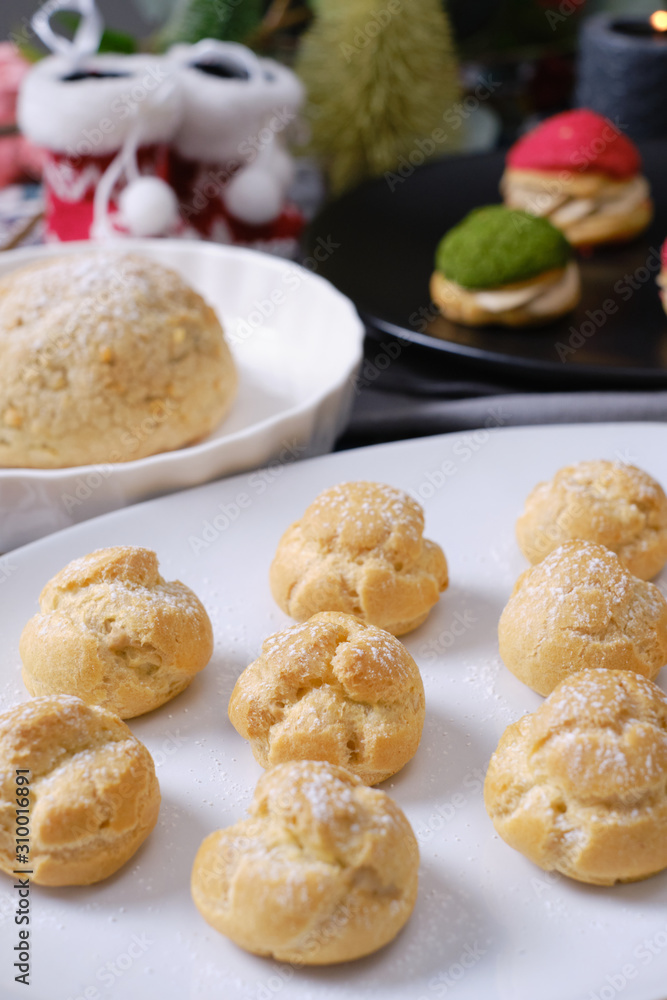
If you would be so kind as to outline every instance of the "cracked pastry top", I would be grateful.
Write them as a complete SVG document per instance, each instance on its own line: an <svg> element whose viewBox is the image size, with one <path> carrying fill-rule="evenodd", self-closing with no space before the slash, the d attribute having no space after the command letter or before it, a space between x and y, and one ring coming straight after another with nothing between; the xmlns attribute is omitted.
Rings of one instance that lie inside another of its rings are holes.
<svg viewBox="0 0 667 1000"><path fill-rule="evenodd" d="M304 621L320 611L338 611L355 616L398 635L411 631L423 623L448 583L447 562L439 545L423 538L424 518L422 507L403 491L384 484L360 481L341 483L322 492L306 510L301 519L290 526L280 540L270 571L271 590L278 605L295 620Z"/></svg>
<svg viewBox="0 0 667 1000"><path fill-rule="evenodd" d="M156 824L160 805L160 791L151 754L118 717L107 710L87 705L76 697L63 696L36 698L0 714L0 869L13 876L23 868L31 870L30 880L38 884L56 886L92 884L110 876L134 854ZM16 768L29 770L29 864L17 864Z"/></svg>
<svg viewBox="0 0 667 1000"><path fill-rule="evenodd" d="M538 709L507 728L491 758L484 787L485 806L499 835L509 844L545 870L555 870L574 879L600 885L639 880L665 869L667 860L667 696L655 684L633 672L596 669L585 671L563 681Z"/></svg>
<svg viewBox="0 0 667 1000"><path fill-rule="evenodd" d="M521 575L501 616L498 629L500 654L506 666L521 680L542 695L547 695L564 678L582 669L598 667L614 670L631 670L653 679L667 662L667 602L656 586L633 576L623 567L615 554L602 546L576 540L565 543L541 562Z"/></svg>
<svg viewBox="0 0 667 1000"><path fill-rule="evenodd" d="M256 954L273 956L278 961L315 965L343 962L372 953L393 939L410 917L417 897L419 853L413 829L397 804L385 793L368 787L349 771L324 762L301 761L279 765L260 778L246 819L209 835L201 845L194 861L191 884L193 900L207 922L241 947Z"/></svg>
<svg viewBox="0 0 667 1000"><path fill-rule="evenodd" d="M40 596L40 611L25 626L20 641L24 683L31 695L70 694L129 718L151 711L178 695L207 664L213 651L212 627L207 612L195 594L179 581L166 582L159 574L156 553L139 547L120 546L98 550L70 563L47 583Z"/></svg>
<svg viewBox="0 0 667 1000"><path fill-rule="evenodd" d="M229 719L240 734L249 741L256 760L266 768L291 760L324 760L344 766L370 785L383 781L402 768L416 754L423 727L425 711L424 688L417 664L402 643L388 632L341 613L322 613L264 640L260 657L245 669L237 681L229 705Z"/></svg>
<svg viewBox="0 0 667 1000"><path fill-rule="evenodd" d="M624 463L600 460L580 462L560 469L551 481L539 483L527 498L524 511L516 523L517 539L523 554L534 564L565 541L578 538L601 544L615 552L629 571L641 579L650 579L662 569L667 559L667 498L660 484L640 468Z"/></svg>
<svg viewBox="0 0 667 1000"><path fill-rule="evenodd" d="M228 412L237 392L236 367L215 312L176 272L140 255L98 251L48 259L0 277L0 346L4 363L0 367L0 467L58 468L88 464L125 462L189 445L211 432Z"/></svg>

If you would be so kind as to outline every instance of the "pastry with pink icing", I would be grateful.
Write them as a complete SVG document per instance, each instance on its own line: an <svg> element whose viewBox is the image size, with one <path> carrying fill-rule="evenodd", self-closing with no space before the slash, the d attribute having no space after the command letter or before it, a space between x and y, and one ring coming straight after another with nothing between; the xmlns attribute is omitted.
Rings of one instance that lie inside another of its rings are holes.
<svg viewBox="0 0 667 1000"><path fill-rule="evenodd" d="M518 140L508 151L505 171L501 183L505 204L545 218L562 231L573 246L585 246L629 240L645 229L654 214L649 185L642 173L641 157L635 144L608 119L588 109L581 108L558 114L546 120Z"/></svg>

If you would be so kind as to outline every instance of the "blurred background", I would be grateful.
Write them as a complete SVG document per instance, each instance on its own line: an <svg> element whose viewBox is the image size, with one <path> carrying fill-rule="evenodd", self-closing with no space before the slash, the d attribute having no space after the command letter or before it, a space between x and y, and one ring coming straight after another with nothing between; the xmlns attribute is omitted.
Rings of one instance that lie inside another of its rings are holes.
<svg viewBox="0 0 667 1000"><path fill-rule="evenodd" d="M462 93L473 92L483 75L494 72L499 85L488 101L458 147L476 151L512 141L519 131L533 124L535 119L567 107L573 100L577 39L582 20L602 11L641 17L654 11L658 0L443 0L441 7L452 42L449 57ZM105 45L122 50L162 50L175 41L195 42L204 36L242 42L293 65L303 36L318 18L325 27L328 16L337 9L348 15L351 46L361 23L392 6L390 2L361 0L97 0L109 34ZM30 28L30 18L41 5L41 0L2 0L0 7L0 38L12 40L30 60L45 52ZM419 38L418 22L432 14L433 0L413 0L402 11L411 15L415 26L413 45ZM359 47L349 73L353 77L365 55L372 60L377 54L373 45ZM323 88L336 77L320 67ZM67 15L55 15L61 31L67 23ZM332 33L329 40L332 47L341 40ZM406 37L405 50L408 58L411 39Z"/></svg>
<svg viewBox="0 0 667 1000"><path fill-rule="evenodd" d="M311 219L322 202L399 168L409 156L411 165L424 160L505 148L545 117L583 103L613 119L616 106L605 105L605 67L617 75L613 85L627 90L633 77L643 77L643 90L632 98L638 115L622 126L634 138L652 138L663 129L659 105L667 78L667 34L656 39L652 69L632 63L632 72L602 47L593 82L596 95L582 89L581 39L598 14L632 18L643 30L658 0L218 0L96 0L106 28L99 52L163 53L176 43L194 44L205 38L242 43L263 57L270 57L294 70L304 85L305 100L278 145L296 155L298 188L268 197L265 215L245 211L248 201L267 191L247 173L245 187L232 206L246 223L280 219L270 232L228 232L228 218L215 237L210 226L204 237L264 246L269 237L282 253L290 239L292 251L300 222L288 206L295 205L302 219ZM16 134L16 97L21 78L48 52L31 27L31 18L41 5L37 0L1 0L0 37L5 40L0 53L0 190L12 183L39 180L40 170L33 150L45 142L24 129L33 151ZM52 16L53 28L69 39L75 35L79 15L65 9ZM17 220L23 208L12 195L8 208L0 201L0 213ZM284 158L275 176L293 171ZM279 200L289 211L279 216Z"/></svg>

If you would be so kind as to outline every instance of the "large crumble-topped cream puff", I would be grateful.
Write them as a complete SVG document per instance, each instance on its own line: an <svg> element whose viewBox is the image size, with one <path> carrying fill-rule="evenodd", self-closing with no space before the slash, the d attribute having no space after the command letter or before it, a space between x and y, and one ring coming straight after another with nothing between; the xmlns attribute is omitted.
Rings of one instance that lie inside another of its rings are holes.
<svg viewBox="0 0 667 1000"><path fill-rule="evenodd" d="M50 468L130 461L188 445L211 432L229 411L237 390L236 367L215 312L175 271L141 255L94 249L87 252L46 259L0 277L0 466Z"/></svg>

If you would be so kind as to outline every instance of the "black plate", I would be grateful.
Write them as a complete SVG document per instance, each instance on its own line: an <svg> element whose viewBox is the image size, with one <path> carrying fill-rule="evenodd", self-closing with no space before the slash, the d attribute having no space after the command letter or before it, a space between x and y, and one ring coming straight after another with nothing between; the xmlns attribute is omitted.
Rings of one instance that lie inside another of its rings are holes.
<svg viewBox="0 0 667 1000"><path fill-rule="evenodd" d="M656 218L647 232L630 244L606 247L580 258L583 286L582 302L572 314L547 326L516 331L501 327L469 328L443 319L431 304L428 288L435 248L441 236L475 206L499 201L498 186L505 158L502 153L455 157L419 167L401 181L380 179L368 182L325 207L307 232L306 253L315 253L319 271L352 299L373 331L429 348L434 367L441 370L452 354L475 365L555 385L667 386L667 320L656 287L660 247L667 234L667 141L642 144L644 167L656 200Z"/></svg>

